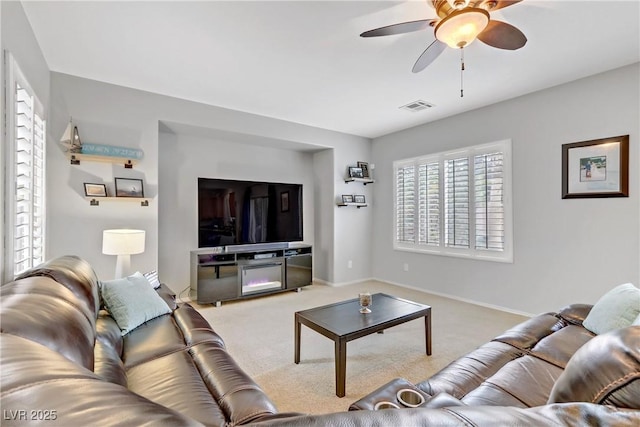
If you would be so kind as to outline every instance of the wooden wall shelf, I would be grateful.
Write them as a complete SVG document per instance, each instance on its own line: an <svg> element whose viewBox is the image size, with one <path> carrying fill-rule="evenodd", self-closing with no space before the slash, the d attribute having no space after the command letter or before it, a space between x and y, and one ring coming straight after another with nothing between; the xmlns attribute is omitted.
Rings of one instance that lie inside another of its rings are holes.
<svg viewBox="0 0 640 427"><path fill-rule="evenodd" d="M121 164L128 169L132 168L138 161L134 159L124 158L126 157L105 156L95 155L76 153L66 153L70 160L70 164L75 165L79 165L81 161L103 162Z"/></svg>
<svg viewBox="0 0 640 427"><path fill-rule="evenodd" d="M374 183L375 181L375 180L368 178L345 178L345 183L354 182L360 182L366 185L369 183Z"/></svg>
<svg viewBox="0 0 640 427"><path fill-rule="evenodd" d="M84 197L89 200L90 206L99 206L101 201L105 201L110 202L114 201L123 202L139 202L142 207L149 207L149 198L127 197Z"/></svg>
<svg viewBox="0 0 640 427"><path fill-rule="evenodd" d="M364 207L368 207L366 203L337 203L338 208L339 207L354 206L358 208Z"/></svg>

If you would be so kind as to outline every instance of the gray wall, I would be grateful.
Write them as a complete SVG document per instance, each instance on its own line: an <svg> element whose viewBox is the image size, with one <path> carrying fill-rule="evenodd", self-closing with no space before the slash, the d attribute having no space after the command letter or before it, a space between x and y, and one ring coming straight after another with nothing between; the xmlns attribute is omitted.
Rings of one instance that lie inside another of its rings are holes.
<svg viewBox="0 0 640 427"><path fill-rule="evenodd" d="M20 2L14 1L1 1L0 6L0 44L2 57L7 51L11 54L19 65L22 72L43 105L45 111L49 110L50 78L49 70ZM2 143L0 151L0 162L3 166L3 172L0 176L0 189L4 189L6 184L4 174L4 163L6 155L5 150L8 144L5 138L4 120L0 120L0 134L2 138ZM4 90L0 90L0 117L4 117L6 102ZM5 260L0 258L0 278L6 278L9 273L5 272ZM0 214L0 223L5 224L5 199L3 196ZM5 66L0 63L0 81L4 88L5 76ZM0 227L0 242L4 242L3 227Z"/></svg>
<svg viewBox="0 0 640 427"><path fill-rule="evenodd" d="M356 217L342 215L335 203L334 187L344 182L345 164L369 159L371 147L368 139L112 85L58 73L51 73L52 101L50 128L53 142L48 150L49 208L49 257L73 252L88 259L102 278L111 278L115 269L115 257L101 254L101 231L106 228L132 227L147 230L146 253L132 256L132 268L142 271L158 267L164 280L177 292L188 285L188 252L197 247L195 221L196 213L194 177L205 170L205 165L215 165L211 177L257 178L277 181L306 182L309 197L305 197L305 241L313 244L318 232L323 234L315 250L320 251L320 262L314 273L330 283L342 283L370 276L370 259L360 246L332 247L333 239L325 239L324 235L334 231L314 228L314 217L322 210L322 221L342 230L350 230L367 246L371 245L369 233L372 213L366 210ZM143 149L145 158L131 170L125 170L119 165L85 162L78 166L71 166L57 143L71 115L78 126L83 141ZM98 207L89 206L83 195L83 182L104 182L113 191L113 177L141 177L145 184L145 195L152 198L150 206L144 208L134 203L104 202ZM311 154L300 154L300 150L329 150L333 156L319 155L320 162ZM353 269L335 265L337 256L353 260ZM172 127L180 130L170 135ZM191 232L184 228L193 225ZM320 179L311 183L314 176Z"/></svg>
<svg viewBox="0 0 640 427"><path fill-rule="evenodd" d="M314 194L313 175L307 172L313 170L313 153L258 146L229 141L207 139L195 136L159 133L159 162L161 195L158 200L159 210L159 223L158 234L160 243L158 258L162 273L162 278L176 289L183 289L189 286L189 251L198 247L198 216L197 181L198 177L294 183L303 184L303 236L306 242L312 243L314 239Z"/></svg>
<svg viewBox="0 0 640 427"><path fill-rule="evenodd" d="M378 138L373 141L373 153L378 181L373 188L375 201L373 229L373 275L382 280L528 313L552 310L573 302L595 302L602 294L616 285L627 282L638 284L640 269L639 220L640 214L638 140L640 133L639 82L640 66L636 64L435 122ZM392 164L394 160L508 138L513 142L514 263L505 264L396 251L392 250ZM629 198L561 200L561 144L630 134ZM403 263L409 263L409 272L403 272Z"/></svg>

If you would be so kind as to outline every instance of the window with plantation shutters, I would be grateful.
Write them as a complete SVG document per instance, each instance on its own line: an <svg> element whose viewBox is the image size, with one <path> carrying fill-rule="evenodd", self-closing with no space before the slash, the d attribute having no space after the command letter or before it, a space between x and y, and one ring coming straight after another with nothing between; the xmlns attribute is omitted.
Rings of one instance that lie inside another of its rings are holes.
<svg viewBox="0 0 640 427"><path fill-rule="evenodd" d="M6 241L5 250L6 260L5 269L10 279L44 261L45 229L45 169L46 123L43 118L42 106L26 81L13 59L9 56L10 65L8 103L9 120L7 121L9 149L6 160L8 175L5 201L8 211L5 232Z"/></svg>
<svg viewBox="0 0 640 427"><path fill-rule="evenodd" d="M396 237L394 243L396 249L507 262L512 262L511 210L510 199L510 173L511 143L509 140L394 162L395 190L395 221Z"/></svg>

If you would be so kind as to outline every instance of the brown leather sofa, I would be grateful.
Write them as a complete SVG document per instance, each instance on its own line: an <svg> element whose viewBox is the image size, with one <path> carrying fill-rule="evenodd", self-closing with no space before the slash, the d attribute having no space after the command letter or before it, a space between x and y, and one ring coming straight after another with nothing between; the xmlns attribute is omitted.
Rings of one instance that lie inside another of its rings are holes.
<svg viewBox="0 0 640 427"><path fill-rule="evenodd" d="M130 425L229 425L244 424L277 414L276 408L256 383L239 368L225 348L223 341L200 314L187 303L176 307L174 299L168 289L161 286L160 293L173 309L173 313L157 317L123 336L114 319L100 307L98 280L90 264L76 257L62 257L50 261L0 288L0 345L2 426L42 423L67 426Z"/></svg>
<svg viewBox="0 0 640 427"><path fill-rule="evenodd" d="M640 326L631 326L596 336L581 325L593 306L576 304L555 313L541 314L518 325L452 363L425 381L415 384L400 378L392 381L352 404L349 412L316 416L304 416L277 421L280 426L323 426L327 425L354 426L458 426L640 426ZM408 407L400 401L398 393L407 388L423 398L418 408ZM392 409L374 409L380 404L384 404ZM275 425L267 421L259 425Z"/></svg>
<svg viewBox="0 0 640 427"><path fill-rule="evenodd" d="M580 325L591 307L574 305L558 313L547 313L526 321L456 361L426 381L415 385L399 378L351 405L351 411L320 415L280 414L262 390L238 367L211 326L187 303L177 307L169 291L162 287L160 293L173 309L173 313L154 318L123 337L114 320L101 308L98 281L90 265L77 257L63 257L53 260L0 287L0 400L3 426L43 423L66 426L223 425L304 426L555 425L640 425L640 327L631 327L595 337ZM396 392L401 388L413 388L426 399L419 408L372 410L377 402L386 401L398 403Z"/></svg>

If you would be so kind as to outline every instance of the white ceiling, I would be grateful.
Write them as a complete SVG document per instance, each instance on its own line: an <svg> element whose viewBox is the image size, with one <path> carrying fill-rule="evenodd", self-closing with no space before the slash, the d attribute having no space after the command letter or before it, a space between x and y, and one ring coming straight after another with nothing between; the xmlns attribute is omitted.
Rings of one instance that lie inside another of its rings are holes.
<svg viewBox="0 0 640 427"><path fill-rule="evenodd" d="M465 49L464 98L460 98L460 52L448 48L431 66L416 75L410 72L415 60L434 39L433 30L369 39L359 37L360 32L394 23L435 17L435 11L425 0L404 1L197 1L87 2L27 1L22 3L51 71L59 72L270 117L371 138L640 61L640 1L548 1L528 0L491 13L491 18L508 22L525 32L529 42L520 50L508 51L492 48L477 41ZM435 108L413 113L397 108L419 99L435 104Z"/></svg>

